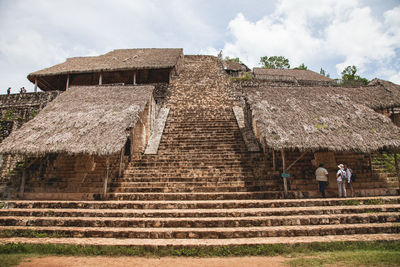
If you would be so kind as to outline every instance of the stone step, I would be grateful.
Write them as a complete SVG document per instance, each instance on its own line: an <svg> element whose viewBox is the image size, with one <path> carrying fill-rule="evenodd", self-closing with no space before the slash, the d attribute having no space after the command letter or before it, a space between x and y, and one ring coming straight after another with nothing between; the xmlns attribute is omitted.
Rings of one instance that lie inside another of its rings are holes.
<svg viewBox="0 0 400 267"><path fill-rule="evenodd" d="M259 191L255 192L204 192L170 193L107 193L107 199L114 200L226 200L253 199L276 199L283 198L283 193L279 191Z"/></svg>
<svg viewBox="0 0 400 267"><path fill-rule="evenodd" d="M201 169L179 170L158 170L160 171L155 170L151 171L141 170L125 171L124 178L188 178L186 179L194 178L209 177L213 177L216 179L220 178L233 177L240 177L244 178L246 177L249 179L254 179L252 173L249 169L237 170L233 171L221 170L215 168L207 170Z"/></svg>
<svg viewBox="0 0 400 267"><path fill-rule="evenodd" d="M236 181L232 181L226 182L227 181L204 182L188 182L190 181L184 182L115 182L110 185L113 187L133 187L140 188L144 187L144 188L148 187L171 188L183 188L187 187L191 188L204 186L205 187L216 187L220 186L225 187L236 187L241 186L239 187L252 186L272 186L276 185L276 181L269 180L247 181L240 180Z"/></svg>
<svg viewBox="0 0 400 267"><path fill-rule="evenodd" d="M2 208L38 208L51 209L58 208L62 209L66 208L91 209L180 209L221 209L264 208L280 208L319 207L338 207L351 205L355 207L363 207L361 206L371 207L377 203L381 205L386 204L400 204L400 196L385 196L383 197L367 197L345 198L290 199L271 199L249 200L210 200L188 201L124 201L45 201L47 200L40 201L20 200L0 201Z"/></svg>
<svg viewBox="0 0 400 267"><path fill-rule="evenodd" d="M400 227L400 213L395 212L389 213L346 214L322 215L308 215L286 216L264 216L229 218L224 217L196 218L123 218L113 217L109 218L103 217L98 218L78 217L16 217L12 216L4 217L0 217L0 225L5 226L40 226L79 227L93 227L122 228L126 227L133 228L209 228L212 232L212 228L233 227L244 227L287 226L321 225L344 224L356 224L389 223L387 222L397 223Z"/></svg>
<svg viewBox="0 0 400 267"><path fill-rule="evenodd" d="M35 231L36 234L44 233L49 234L57 233L59 235L70 237L93 237L116 238L124 238L169 239L173 238L186 239L214 239L237 238L273 237L304 236L315 236L338 235L390 233L399 234L399 223L372 223L370 224L341 224L313 225L301 226L297 225L293 226L276 226L244 227L204 228L177 228L173 229L167 228L124 228L74 227L34 226L36 227L18 226L0 226L0 231L11 230L15 232L15 236L24 236L24 232L29 231Z"/></svg>
<svg viewBox="0 0 400 267"><path fill-rule="evenodd" d="M0 244L13 244L17 243L36 244L57 244L83 246L93 245L98 246L110 246L110 244L117 246L140 246L163 247L187 247L200 246L204 247L209 246L259 245L276 244L302 244L330 242L360 242L383 241L396 241L400 240L400 234L393 234L382 233L378 234L363 234L341 235L309 236L297 236L286 237L282 236L276 237L248 238L237 238L215 239L134 239L130 238L126 239L116 238L34 238L17 237L9 238L0 238Z"/></svg>
<svg viewBox="0 0 400 267"><path fill-rule="evenodd" d="M219 176L213 177L209 176L195 177L158 177L160 176L154 177L144 177L126 176L122 177L124 178L119 178L115 179L113 183L130 183L134 182L153 183L161 182L172 183L215 183L244 182L265 181L275 183L276 181L275 177L264 177L262 178L258 177L254 178L250 177L251 178L240 176L233 176L223 177Z"/></svg>
<svg viewBox="0 0 400 267"><path fill-rule="evenodd" d="M222 192L253 192L271 190L275 190L277 191L281 188L278 186L273 186L269 185L265 186L221 186L209 185L205 184L202 186L194 186L178 187L174 186L168 187L126 187L128 186L120 187L111 187L109 191L111 193L172 193L198 193L205 192L203 193Z"/></svg>
<svg viewBox="0 0 400 267"><path fill-rule="evenodd" d="M244 217L277 216L312 215L331 215L340 214L383 213L400 212L400 204L388 204L384 205L373 205L351 206L327 206L305 207L268 208L241 208L219 209L103 209L83 208L79 209L67 208L49 208L45 207L41 208L6 208L0 209L0 217L8 216L41 217L94 217L98 218L102 217L135 218L194 218L217 217L235 218Z"/></svg>

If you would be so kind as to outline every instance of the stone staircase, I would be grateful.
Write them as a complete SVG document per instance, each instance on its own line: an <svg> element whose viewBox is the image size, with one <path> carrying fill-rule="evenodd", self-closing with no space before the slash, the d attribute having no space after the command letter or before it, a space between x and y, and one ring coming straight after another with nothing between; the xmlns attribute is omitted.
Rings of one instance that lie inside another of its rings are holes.
<svg viewBox="0 0 400 267"><path fill-rule="evenodd" d="M172 80L170 88L172 94L166 103L170 109L159 147L156 155L144 155L139 159L133 160L125 171L124 176L114 181L111 186L108 198L114 200L199 200L222 199L254 199L277 198L282 197L282 186L279 180L268 178L254 174L255 170L268 163L261 152L249 152L243 140L242 135L232 109L235 100L234 93L230 91L229 81L215 58L190 56L185 59L185 66L180 75Z"/></svg>
<svg viewBox="0 0 400 267"><path fill-rule="evenodd" d="M95 244L111 245L115 244L138 245L222 245L312 242L323 242L353 239L359 240L400 239L400 197L393 197L338 199L279 200L207 200L185 201L17 201L0 202L0 243L20 242L33 243Z"/></svg>

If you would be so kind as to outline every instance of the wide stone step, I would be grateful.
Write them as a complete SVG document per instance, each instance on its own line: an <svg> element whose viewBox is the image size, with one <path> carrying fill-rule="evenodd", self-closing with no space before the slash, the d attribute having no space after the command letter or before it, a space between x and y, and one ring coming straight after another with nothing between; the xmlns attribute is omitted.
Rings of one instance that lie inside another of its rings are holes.
<svg viewBox="0 0 400 267"><path fill-rule="evenodd" d="M54 234L71 237L93 237L116 238L135 238L158 239L162 238L169 239L173 238L188 239L202 239L206 238L213 239L238 238L273 237L302 236L348 235L353 234L399 233L399 223L374 223L370 224L338 224L330 225L294 226L276 226L217 228L177 228L173 229L167 228L110 228L88 227L57 227L45 226L41 227L11 226L0 226L0 231L11 230L15 233L15 236L25 236L27 231L33 231L37 234L45 233L46 234Z"/></svg>
<svg viewBox="0 0 400 267"><path fill-rule="evenodd" d="M316 215L280 216L265 216L249 217L227 218L222 217L218 218L214 217L206 218L132 218L120 218L116 217L108 218L103 217L99 218L75 217L11 217L0 217L0 225L7 226L48 226L71 227L104 227L121 228L125 227L134 228L208 228L231 227L290 226L296 225L300 226L309 225L355 224L362 224L396 222L400 222L400 213L394 212L392 213L354 214Z"/></svg>
<svg viewBox="0 0 400 267"><path fill-rule="evenodd" d="M133 218L193 218L216 217L236 218L243 217L278 216L311 215L325 215L373 213L383 213L400 212L400 204L388 204L386 205L347 206L333 206L329 207L325 206L319 207L297 207L275 208L248 208L216 209L101 209L83 208L79 209L67 208L12 208L0 209L0 217L8 216L41 217L93 217L97 218L104 217Z"/></svg>
<svg viewBox="0 0 400 267"><path fill-rule="evenodd" d="M134 187L138 188L145 187L143 188L149 187L172 188L183 188L187 187L191 188L196 187L236 187L241 186L239 187L262 186L273 186L277 184L277 181L267 180L261 180L249 181L239 180L237 181L224 181L202 182L154 182L114 182L110 185L113 187Z"/></svg>
<svg viewBox="0 0 400 267"><path fill-rule="evenodd" d="M66 208L81 209L221 209L262 208L274 208L323 207L338 207L351 205L355 207L372 207L378 203L379 205L388 204L400 204L400 196L386 196L384 197L362 197L352 198L300 199L266 199L254 200L250 199L244 200L210 200L188 201L124 201L38 201L23 200L17 201L13 200L0 202L3 209L12 208L38 208L49 209L58 208L62 209Z"/></svg>
<svg viewBox="0 0 400 267"><path fill-rule="evenodd" d="M229 176L225 177L217 176L188 177L166 177L168 176L162 177L158 176L152 177L143 177L129 176L127 175L122 178L119 178L113 181L114 184L138 182L149 183L165 182L166 183L218 183L241 182L266 181L274 183L276 181L275 177L265 177L261 178L259 177L255 178L251 177L235 176Z"/></svg>
<svg viewBox="0 0 400 267"><path fill-rule="evenodd" d="M269 190L275 190L277 191L281 188L278 186L270 186L272 185L264 186L221 186L209 185L211 186L206 185L200 186L195 186L177 187L173 186L169 187L114 187L110 188L109 192L122 193L183 193L197 193L202 192L206 193L219 192L253 192Z"/></svg>
<svg viewBox="0 0 400 267"><path fill-rule="evenodd" d="M173 193L111 193L107 194L108 199L117 200L222 200L233 199L237 200L242 199L264 199L281 198L283 197L283 193L279 191L259 191L255 192L207 192Z"/></svg>
<svg viewBox="0 0 400 267"><path fill-rule="evenodd" d="M154 162L183 162L181 161L190 162L227 162L227 163L231 162L240 161L239 162L248 160L250 156L261 156L254 159L260 161L264 158L258 153L252 153L246 152L248 153L220 153L216 154L200 153L197 154L193 153L185 153L187 154L175 153L167 154L167 153L155 155L145 155L138 161L136 161L140 163L145 162L153 163ZM137 162L131 162L131 164L135 164Z"/></svg>
<svg viewBox="0 0 400 267"><path fill-rule="evenodd" d="M44 240L40 238L15 237L11 238L0 238L0 243L3 244L24 243L31 244L60 244L82 246L94 245L99 246L109 246L111 242L114 246L140 246L163 247L173 247L211 246L257 245L276 244L307 244L315 242L321 243L324 242L353 242L390 241L396 241L400 240L400 234L395 234L380 233L376 234L362 234L340 235L313 236L279 237L244 238L209 239L140 239L104 238L48 238Z"/></svg>

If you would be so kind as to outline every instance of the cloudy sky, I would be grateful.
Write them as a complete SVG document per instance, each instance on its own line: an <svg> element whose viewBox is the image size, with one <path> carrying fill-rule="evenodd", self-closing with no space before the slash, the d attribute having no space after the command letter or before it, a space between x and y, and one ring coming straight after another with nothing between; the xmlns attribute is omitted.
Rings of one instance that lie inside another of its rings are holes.
<svg viewBox="0 0 400 267"><path fill-rule="evenodd" d="M208 54L217 55L221 49L224 56L238 57L250 67L259 66L259 60L261 56L281 55L289 58L291 66L295 67L303 63L310 69L319 72L321 67L327 71L332 78L339 78L342 70L349 65L356 65L362 77L370 79L377 77L395 82L400 84L400 0L245 0L168 0L34 0L0 0L0 93L5 93L6 88L10 86L14 92L24 85L31 92L34 86L25 78L31 72L63 62L67 57L97 55L119 48L149 48L154 47L183 48L185 54Z"/></svg>

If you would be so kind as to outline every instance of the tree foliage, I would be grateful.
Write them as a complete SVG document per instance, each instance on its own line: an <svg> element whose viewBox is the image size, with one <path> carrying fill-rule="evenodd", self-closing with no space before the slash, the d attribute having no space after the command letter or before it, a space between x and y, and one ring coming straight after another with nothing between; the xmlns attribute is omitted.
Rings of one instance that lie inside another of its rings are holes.
<svg viewBox="0 0 400 267"><path fill-rule="evenodd" d="M347 83L355 81L358 82L366 84L370 83L369 82L366 78L363 78L358 75L356 75L357 71L357 67L353 65L351 66L347 66L341 73L342 77L341 78L343 83Z"/></svg>
<svg viewBox="0 0 400 267"><path fill-rule="evenodd" d="M239 57L231 58L228 56L227 57L226 55L225 60L235 62L241 64L243 64L241 60L240 61Z"/></svg>
<svg viewBox="0 0 400 267"><path fill-rule="evenodd" d="M286 69L290 68L289 60L282 56L275 56L267 57L269 56L264 56L260 58L260 64L261 64L263 68L276 69Z"/></svg>
<svg viewBox="0 0 400 267"><path fill-rule="evenodd" d="M306 70L309 68L306 66L305 65L303 62L302 64L295 68L293 69L300 70Z"/></svg>

